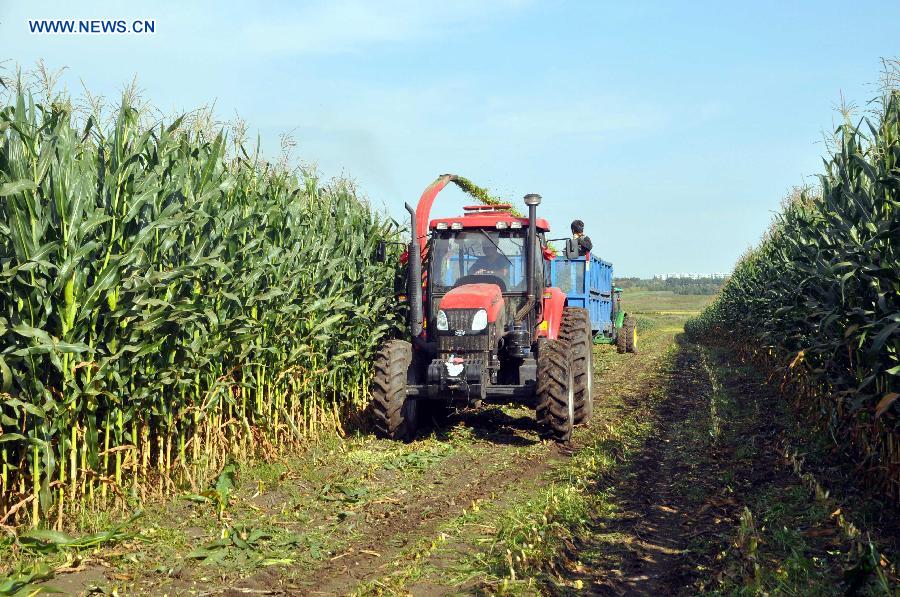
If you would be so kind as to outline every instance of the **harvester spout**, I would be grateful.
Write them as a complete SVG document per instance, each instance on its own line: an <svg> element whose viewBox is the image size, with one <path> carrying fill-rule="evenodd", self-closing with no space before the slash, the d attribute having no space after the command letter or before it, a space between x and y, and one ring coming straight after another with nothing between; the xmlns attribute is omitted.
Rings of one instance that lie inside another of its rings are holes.
<svg viewBox="0 0 900 597"><path fill-rule="evenodd" d="M432 184L427 187L420 197L414 216L415 220L411 231L420 239L427 237L430 212L433 204L437 196L444 187L451 181L455 181L460 177L452 174L443 174L436 179ZM420 245L420 250L424 251L424 247Z"/></svg>

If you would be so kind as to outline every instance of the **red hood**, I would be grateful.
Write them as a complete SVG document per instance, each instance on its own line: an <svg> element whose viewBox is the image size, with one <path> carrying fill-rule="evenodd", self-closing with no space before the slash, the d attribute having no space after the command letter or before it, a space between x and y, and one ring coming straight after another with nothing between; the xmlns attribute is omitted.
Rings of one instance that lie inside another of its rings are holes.
<svg viewBox="0 0 900 597"><path fill-rule="evenodd" d="M504 301L500 287L496 284L484 283L462 285L451 290L440 300L439 308L443 310L448 309L486 309L489 322L494 322L504 306Z"/></svg>

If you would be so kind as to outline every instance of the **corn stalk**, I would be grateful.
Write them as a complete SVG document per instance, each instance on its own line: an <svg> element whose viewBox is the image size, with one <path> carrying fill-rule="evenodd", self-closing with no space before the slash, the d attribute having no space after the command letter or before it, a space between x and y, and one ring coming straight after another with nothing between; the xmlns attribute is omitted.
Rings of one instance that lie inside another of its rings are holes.
<svg viewBox="0 0 900 597"><path fill-rule="evenodd" d="M108 126L76 116L67 100L37 100L21 85L0 112L0 517L5 523L61 526L66 513L85 508L101 508L173 490L178 484L201 485L233 458L288 448L322 431L337 429L347 412L362 409L373 350L398 325L393 295L394 267L374 261L379 239L397 240L397 224L373 211L349 183L339 180L323 186L313 173L272 166L242 146L229 150L224 131L193 130L180 118L166 124L148 124L148 115L125 98Z"/></svg>
<svg viewBox="0 0 900 597"><path fill-rule="evenodd" d="M717 300L688 329L696 335L719 332L739 342L771 363L780 363L789 392L805 410L823 422L841 447L853 446L874 484L894 499L900 498L900 266L900 90L887 92L876 115L855 125L848 121L836 130L836 147L820 178L820 189L800 189L791 197L760 244L741 259Z"/></svg>

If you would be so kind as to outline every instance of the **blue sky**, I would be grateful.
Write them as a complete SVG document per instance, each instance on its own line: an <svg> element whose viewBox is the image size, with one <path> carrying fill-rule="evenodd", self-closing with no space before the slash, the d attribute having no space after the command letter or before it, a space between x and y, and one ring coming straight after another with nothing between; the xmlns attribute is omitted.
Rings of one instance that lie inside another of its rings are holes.
<svg viewBox="0 0 900 597"><path fill-rule="evenodd" d="M403 201L415 202L422 189L441 172L459 173L517 202L529 191L543 194L542 212L562 237L574 217L584 219L597 251L615 264L618 276L678 271L725 271L761 235L786 192L820 172L824 135L834 128L840 97L860 105L875 96L881 58L900 55L900 2L660 2L416 1L412 0L238 3L205 1L69 2L0 0L0 59L29 68L40 58L51 68L67 67L62 81L75 95L83 87L112 99L134 77L155 106L172 113L211 104L222 121L241 116L274 157L283 132L295 137L297 159L316 164L323 176L349 175L372 201L400 219ZM28 19L155 19L154 35L39 36L28 33ZM450 215L466 203L458 192L444 191L435 214Z"/></svg>

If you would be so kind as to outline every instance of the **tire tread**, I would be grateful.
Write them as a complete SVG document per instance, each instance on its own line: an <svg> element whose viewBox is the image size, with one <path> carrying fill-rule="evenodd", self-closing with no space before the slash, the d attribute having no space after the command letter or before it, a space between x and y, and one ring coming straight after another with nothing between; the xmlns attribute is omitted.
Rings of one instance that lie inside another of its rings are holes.
<svg viewBox="0 0 900 597"><path fill-rule="evenodd" d="M589 313L586 309L577 307L565 307L559 335L560 339L569 344L572 354L572 361L574 384L574 399L575 425L585 424L590 420L593 410L592 384L593 366L593 347L590 317Z"/></svg>
<svg viewBox="0 0 900 597"><path fill-rule="evenodd" d="M539 349L536 397L536 416L538 427L542 437L565 443L571 439L572 423L569 419L568 412L569 385L572 381L570 347L564 340L545 340Z"/></svg>
<svg viewBox="0 0 900 597"><path fill-rule="evenodd" d="M390 340L377 352L373 365L374 371L371 387L373 421L376 433L382 437L399 440L408 441L414 438L416 430L415 404L411 404L406 395L407 377L412 358L412 348L410 343L402 340Z"/></svg>

